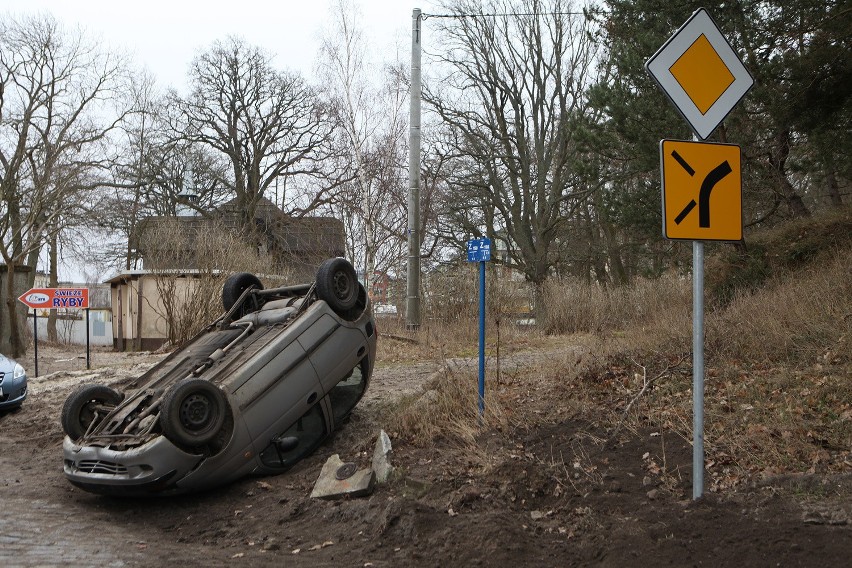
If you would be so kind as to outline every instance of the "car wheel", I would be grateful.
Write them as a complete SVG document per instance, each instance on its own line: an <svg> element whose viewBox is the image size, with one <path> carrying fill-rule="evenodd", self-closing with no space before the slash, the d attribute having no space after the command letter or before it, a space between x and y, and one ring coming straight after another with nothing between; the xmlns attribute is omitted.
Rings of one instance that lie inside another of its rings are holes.
<svg viewBox="0 0 852 568"><path fill-rule="evenodd" d="M346 260L342 258L331 258L323 262L320 266L317 274L316 287L318 297L327 303L337 313L345 312L353 308L357 302L359 290L359 284L356 273L352 265Z"/></svg>
<svg viewBox="0 0 852 568"><path fill-rule="evenodd" d="M252 288L263 289L262 284L258 277L253 274L244 272L235 274L228 278L223 286L222 299L225 311L229 311L234 305L246 289Z"/></svg>
<svg viewBox="0 0 852 568"><path fill-rule="evenodd" d="M177 383L166 392L163 400L160 421L165 436L173 442L187 446L199 446L207 444L215 439L225 423L228 406L224 393L214 384L204 379L186 379Z"/></svg>
<svg viewBox="0 0 852 568"><path fill-rule="evenodd" d="M73 440L77 440L83 436L97 417L104 415L123 400L123 395L110 387L98 384L88 384L79 387L68 396L63 406L61 416L61 422L64 432Z"/></svg>

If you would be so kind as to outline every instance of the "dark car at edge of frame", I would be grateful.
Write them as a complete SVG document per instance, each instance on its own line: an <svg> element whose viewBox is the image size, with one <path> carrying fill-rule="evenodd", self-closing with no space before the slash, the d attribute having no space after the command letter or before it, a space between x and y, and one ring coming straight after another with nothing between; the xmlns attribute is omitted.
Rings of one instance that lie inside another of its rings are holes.
<svg viewBox="0 0 852 568"><path fill-rule="evenodd" d="M0 411L14 410L20 408L27 396L28 390L28 380L24 367L12 359L0 354Z"/></svg>

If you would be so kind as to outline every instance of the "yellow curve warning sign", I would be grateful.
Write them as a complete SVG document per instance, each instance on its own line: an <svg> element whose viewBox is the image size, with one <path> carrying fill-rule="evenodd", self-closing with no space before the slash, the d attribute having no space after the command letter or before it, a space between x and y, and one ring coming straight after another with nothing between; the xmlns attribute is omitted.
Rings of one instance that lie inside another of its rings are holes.
<svg viewBox="0 0 852 568"><path fill-rule="evenodd" d="M742 208L741 153L740 146L670 140L661 140L661 158L663 233L665 238L679 240L697 240L738 241L742 239Z"/></svg>

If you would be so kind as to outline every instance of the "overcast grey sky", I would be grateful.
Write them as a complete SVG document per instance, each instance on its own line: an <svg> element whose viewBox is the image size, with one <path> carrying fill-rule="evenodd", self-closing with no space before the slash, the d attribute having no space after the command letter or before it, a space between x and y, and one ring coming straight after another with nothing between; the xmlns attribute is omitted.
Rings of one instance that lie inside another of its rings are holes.
<svg viewBox="0 0 852 568"><path fill-rule="evenodd" d="M144 66L155 75L160 85L184 89L187 66L199 50L205 50L216 40L231 34L243 37L250 43L264 48L274 55L278 67L300 72L305 77L311 78L323 28L329 28L331 0L170 0L153 0L130 2L123 0L0 0L0 14L19 14L47 11L65 25L82 27L95 37L100 37L107 45L130 52L139 66ZM435 11L434 2L422 0L354 0L361 12L363 27L377 61L410 60L411 16L413 8L420 8L425 12Z"/></svg>

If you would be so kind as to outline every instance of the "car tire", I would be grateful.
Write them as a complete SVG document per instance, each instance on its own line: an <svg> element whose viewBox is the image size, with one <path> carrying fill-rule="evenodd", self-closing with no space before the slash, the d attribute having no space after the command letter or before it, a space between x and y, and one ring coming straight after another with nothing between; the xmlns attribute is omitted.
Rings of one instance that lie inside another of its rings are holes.
<svg viewBox="0 0 852 568"><path fill-rule="evenodd" d="M184 379L173 386L165 393L161 409L160 422L164 435L177 445L194 447L206 445L216 439L225 424L228 406L225 394L215 384L203 379Z"/></svg>
<svg viewBox="0 0 852 568"><path fill-rule="evenodd" d="M64 431L72 440L77 440L85 434L95 419L99 407L105 408L116 407L123 399L123 395L110 387L98 384L87 384L79 387L66 398L61 414L61 424Z"/></svg>
<svg viewBox="0 0 852 568"><path fill-rule="evenodd" d="M232 275L226 281L223 287L222 298L224 310L228 311L233 307L244 291L250 288L256 288L262 290L263 286L258 277L250 273L243 272Z"/></svg>
<svg viewBox="0 0 852 568"><path fill-rule="evenodd" d="M316 284L317 297L324 301L339 315L352 309L357 303L359 292L359 284L354 267L346 260L342 258L331 258L323 262L318 269Z"/></svg>

